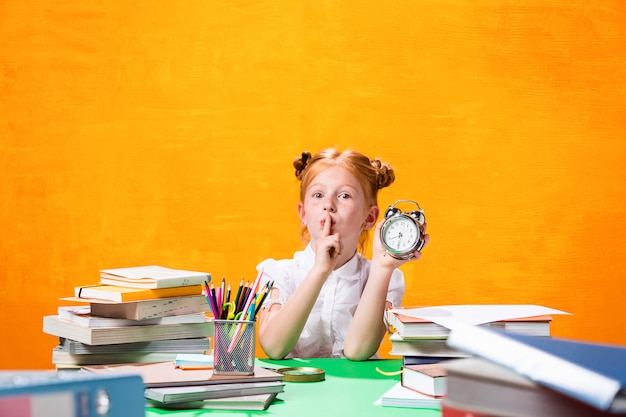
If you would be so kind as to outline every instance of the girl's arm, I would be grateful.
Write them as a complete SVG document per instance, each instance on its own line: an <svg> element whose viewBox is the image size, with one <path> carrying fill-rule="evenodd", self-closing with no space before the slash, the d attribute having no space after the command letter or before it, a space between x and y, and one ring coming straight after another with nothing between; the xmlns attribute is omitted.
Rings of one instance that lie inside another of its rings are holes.
<svg viewBox="0 0 626 417"><path fill-rule="evenodd" d="M259 342L265 353L272 359L282 359L292 350L300 336L324 283L336 265L341 254L340 236L336 234L330 234L331 221L327 216L322 237L317 242L312 242L316 252L314 265L305 278L295 291L283 305L274 304L269 309L263 310L259 319L259 327L258 332ZM278 298L277 288L270 295L270 299Z"/></svg>
<svg viewBox="0 0 626 417"><path fill-rule="evenodd" d="M378 350L386 328L383 318L388 304L386 300L389 284L394 268L389 268L372 263L369 277L349 328L344 341L343 352L346 358L353 360L367 360Z"/></svg>
<svg viewBox="0 0 626 417"><path fill-rule="evenodd" d="M376 353L384 336L386 329L384 318L385 311L390 307L386 300L390 281L394 270L408 261L398 260L389 255L384 249L380 241L380 229L384 221L380 221L375 229L371 268L368 280L347 333L343 349L344 355L350 360L366 360ZM416 251L413 260L421 258L421 253ZM429 237L425 234L424 239L428 242Z"/></svg>
<svg viewBox="0 0 626 417"><path fill-rule="evenodd" d="M314 268L309 273L302 283L298 286L296 290L289 298L284 305L275 304L262 311L259 320L259 327L258 331L259 343L270 359L283 359L294 347L301 333L324 283L328 275ZM278 299L278 289L273 289L269 299Z"/></svg>

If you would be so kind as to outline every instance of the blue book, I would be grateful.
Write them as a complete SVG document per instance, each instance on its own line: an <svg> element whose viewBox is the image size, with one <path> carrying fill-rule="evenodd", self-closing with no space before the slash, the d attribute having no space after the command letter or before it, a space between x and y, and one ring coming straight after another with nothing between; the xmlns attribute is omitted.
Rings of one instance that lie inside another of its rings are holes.
<svg viewBox="0 0 626 417"><path fill-rule="evenodd" d="M402 356L402 366L415 365L437 364L439 363L451 360L459 359L459 357L449 357L427 356L412 356Z"/></svg>
<svg viewBox="0 0 626 417"><path fill-rule="evenodd" d="M593 343L559 338L549 338L520 335L469 325L460 325L452 330L447 341L449 346L495 363L516 372L539 384L550 388L577 399L599 409L612 413L626 413L626 346Z"/></svg>
<svg viewBox="0 0 626 417"><path fill-rule="evenodd" d="M144 383L139 375L124 375L108 376L96 375L79 371L0 371L0 410L12 410L10 415L32 417L145 417Z"/></svg>

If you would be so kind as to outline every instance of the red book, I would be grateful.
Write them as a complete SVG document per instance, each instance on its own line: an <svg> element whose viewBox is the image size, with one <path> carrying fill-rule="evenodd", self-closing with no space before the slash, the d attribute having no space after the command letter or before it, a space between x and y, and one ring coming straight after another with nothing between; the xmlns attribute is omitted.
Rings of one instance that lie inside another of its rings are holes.
<svg viewBox="0 0 626 417"><path fill-rule="evenodd" d="M467 409L462 406L458 406L446 401L443 401L441 410L442 412L442 417L510 417L502 414L496 414Z"/></svg>
<svg viewBox="0 0 626 417"><path fill-rule="evenodd" d="M446 389L446 372L443 367L436 363L434 364L429 364L407 365L403 366L403 370L401 376L401 385L405 387L424 394L435 397L441 397L445 395Z"/></svg>

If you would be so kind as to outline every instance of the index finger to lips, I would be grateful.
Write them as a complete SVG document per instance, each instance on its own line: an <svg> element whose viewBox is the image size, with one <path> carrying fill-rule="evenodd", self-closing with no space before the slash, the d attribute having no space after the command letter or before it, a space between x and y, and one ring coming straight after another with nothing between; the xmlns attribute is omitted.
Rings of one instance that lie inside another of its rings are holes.
<svg viewBox="0 0 626 417"><path fill-rule="evenodd" d="M324 224L322 236L328 236L330 235L332 220L330 214L331 213L327 213Z"/></svg>

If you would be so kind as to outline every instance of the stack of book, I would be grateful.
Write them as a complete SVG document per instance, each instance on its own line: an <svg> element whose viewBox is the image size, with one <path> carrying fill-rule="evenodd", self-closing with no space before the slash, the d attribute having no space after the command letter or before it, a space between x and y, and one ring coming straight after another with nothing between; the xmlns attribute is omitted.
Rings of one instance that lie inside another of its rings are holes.
<svg viewBox="0 0 626 417"><path fill-rule="evenodd" d="M453 329L448 342L456 348L469 353L473 357L446 362L443 366L447 373L447 393L442 402L442 417L461 417L471 415L477 417L602 417L626 415L626 346L613 345L558 338L536 338L472 326Z"/></svg>
<svg viewBox="0 0 626 417"><path fill-rule="evenodd" d="M196 367L193 363L185 362L185 367L176 361L147 364L126 364L89 366L83 367L83 371L103 375L117 375L140 374L145 386L145 395L148 406L166 409L222 409L263 410L268 408L278 394L284 391L285 384L283 374L255 365L253 375L218 375L214 373L212 367L205 361L198 362Z"/></svg>
<svg viewBox="0 0 626 417"><path fill-rule="evenodd" d="M205 315L209 308L202 286L212 278L208 273L173 269L157 266L146 266L105 270L101 271L100 283L76 287L74 296L63 299L85 303L78 306L59 306L57 314L43 317L43 332L59 337L59 345L52 350L52 362L59 368L76 368L87 365L173 361L178 353L202 353L210 349L210 338L213 334L213 324Z"/></svg>
<svg viewBox="0 0 626 417"><path fill-rule="evenodd" d="M408 365L404 366L400 377L400 381L394 385L379 398L375 404L384 406L414 408L422 408L441 409L441 402L446 390L446 370L438 364L421 364L419 365Z"/></svg>
<svg viewBox="0 0 626 417"><path fill-rule="evenodd" d="M438 366L453 360L472 357L472 353L449 344L449 339L452 329L460 325L483 328L495 329L510 334L518 334L540 339L551 337L550 327L553 314L569 314L562 311L534 305L457 305L416 308L397 308L389 311L388 320L394 332L390 337L391 345L390 355L401 356L402 361L400 382L381 397L380 405L391 405L418 408L440 408L441 399L446 393L448 376L445 368Z"/></svg>
<svg viewBox="0 0 626 417"><path fill-rule="evenodd" d="M530 316L523 316L529 312L528 307L538 307L536 311L543 312L544 308L537 306L520 306L519 312L514 310L518 306L512 305L468 305L466 306L447 306L418 309L394 309L389 311L388 320L393 332L389 339L391 343L390 356L401 356L403 365L411 365L437 363L447 360L468 357L467 353L451 347L446 343L451 328L441 323L435 317L430 317L433 311L438 310L449 311L451 316L456 316L463 320L470 320L474 324L481 326L500 329L506 332L542 337L549 337L551 333L550 325L553 317L548 314L541 314ZM563 312L550 309L551 314L559 314ZM423 317L420 317L419 311L424 311ZM506 313L500 314L503 309ZM472 315L479 317L474 319Z"/></svg>

